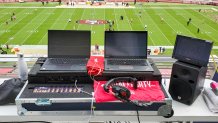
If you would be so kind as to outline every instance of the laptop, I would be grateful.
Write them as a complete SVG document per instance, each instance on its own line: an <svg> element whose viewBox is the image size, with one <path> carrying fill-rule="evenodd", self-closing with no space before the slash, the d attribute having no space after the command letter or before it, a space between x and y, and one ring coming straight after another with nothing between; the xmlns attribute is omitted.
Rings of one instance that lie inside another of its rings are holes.
<svg viewBox="0 0 218 123"><path fill-rule="evenodd" d="M81 71L86 70L86 65L90 57L91 43L91 32L89 31L83 31L63 30L48 30L48 58L40 69L40 70L45 71Z"/></svg>
<svg viewBox="0 0 218 123"><path fill-rule="evenodd" d="M104 57L105 55L105 70L110 71L154 71L149 62L147 59L147 31L105 31L105 52Z"/></svg>

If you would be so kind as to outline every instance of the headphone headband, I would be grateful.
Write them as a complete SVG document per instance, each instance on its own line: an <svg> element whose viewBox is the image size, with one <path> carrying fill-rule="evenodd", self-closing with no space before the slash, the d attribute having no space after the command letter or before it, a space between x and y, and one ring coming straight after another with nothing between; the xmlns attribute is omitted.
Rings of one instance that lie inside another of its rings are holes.
<svg viewBox="0 0 218 123"><path fill-rule="evenodd" d="M118 82L122 81L129 82L127 83L132 82L133 82L133 85L134 89L137 89L137 79L132 77L119 77L111 79L109 81L108 80L106 84L104 84L104 90L109 93L109 86Z"/></svg>

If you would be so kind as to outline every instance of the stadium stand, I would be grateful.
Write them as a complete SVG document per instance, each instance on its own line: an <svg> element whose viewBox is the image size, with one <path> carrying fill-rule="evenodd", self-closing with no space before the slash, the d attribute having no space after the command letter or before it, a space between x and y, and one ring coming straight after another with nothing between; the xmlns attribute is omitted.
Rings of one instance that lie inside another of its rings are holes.
<svg viewBox="0 0 218 123"><path fill-rule="evenodd" d="M0 3L6 3L17 2L16 0L0 0Z"/></svg>

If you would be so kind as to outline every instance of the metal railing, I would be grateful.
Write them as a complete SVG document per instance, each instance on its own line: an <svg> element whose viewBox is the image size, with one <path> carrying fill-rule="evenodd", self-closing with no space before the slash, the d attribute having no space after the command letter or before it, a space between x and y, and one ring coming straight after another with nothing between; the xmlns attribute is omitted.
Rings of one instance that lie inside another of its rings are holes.
<svg viewBox="0 0 218 123"><path fill-rule="evenodd" d="M17 60L17 56L15 55L1 55L0 58L0 70L3 69L9 69L9 71L5 73L0 72L0 78L11 77L16 77L17 75L17 68L16 64ZM171 73L172 66L173 64L176 60L168 56L150 56L148 57L152 59L159 69L161 71L163 77L168 78L170 77ZM213 60L214 59L210 59L209 62L208 67L207 78L212 78L215 72L215 68ZM40 56L25 56L25 61L27 61L28 69L31 69L35 62ZM218 63L218 58L214 58L215 62ZM169 71L167 72L162 72L163 71Z"/></svg>

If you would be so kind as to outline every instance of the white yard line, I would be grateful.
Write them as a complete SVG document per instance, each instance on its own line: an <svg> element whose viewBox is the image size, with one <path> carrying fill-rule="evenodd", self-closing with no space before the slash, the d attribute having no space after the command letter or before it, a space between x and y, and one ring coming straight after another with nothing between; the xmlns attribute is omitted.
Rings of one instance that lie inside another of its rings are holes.
<svg viewBox="0 0 218 123"><path fill-rule="evenodd" d="M115 9L113 9L114 11L115 18L116 22L115 20L117 26L117 30L119 30L118 25L118 21L120 20L117 20Z"/></svg>
<svg viewBox="0 0 218 123"><path fill-rule="evenodd" d="M201 15L210 20L214 22L215 21L210 18L206 16L200 12ZM209 25L208 26L214 30L218 33L218 31ZM191 13L191 15L192 15L192 14ZM197 18L197 17L196 16L196 18Z"/></svg>
<svg viewBox="0 0 218 123"><path fill-rule="evenodd" d="M218 9L214 8L210 8L213 9L211 10L218 11Z"/></svg>
<svg viewBox="0 0 218 123"><path fill-rule="evenodd" d="M63 19L61 17L65 14L66 14L64 10L62 13L58 18L58 19L55 20L55 21L50 28L53 28L56 23L61 19ZM48 33L49 32L46 32L43 37L42 37L38 43L39 44L40 44Z"/></svg>
<svg viewBox="0 0 218 123"><path fill-rule="evenodd" d="M180 26L178 27L181 27L188 31L189 33L196 36L196 35L189 30L190 29L184 28L186 27L182 24L176 19L175 18L174 16L173 16L166 11L168 15L172 16L170 17L172 18L176 21L175 22L179 24ZM179 15L182 16L184 19L184 15L183 14ZM177 13L176 11L175 13Z"/></svg>
<svg viewBox="0 0 218 123"><path fill-rule="evenodd" d="M216 39L215 39L209 35L205 34L212 39L216 42ZM198 27L196 24L192 23L197 29ZM183 17L185 18L184 15ZM187 11L186 13L188 13ZM197 18L197 17L196 16L196 18Z"/></svg>
<svg viewBox="0 0 218 123"><path fill-rule="evenodd" d="M138 17L136 11L137 10L133 10L140 22L141 22L142 26L145 26L144 25L142 21L141 18ZM149 36L151 40L152 44L155 45L155 43L151 37ZM149 35L149 31L148 34ZM139 9L140 9L140 8L139 7ZM144 10L143 9L143 11L144 11ZM145 27L143 27L143 28L144 28Z"/></svg>
<svg viewBox="0 0 218 123"><path fill-rule="evenodd" d="M73 12L71 12L70 16L71 18L74 13L75 11L75 8ZM65 25L63 29L67 29L66 28L68 24L69 23L65 23Z"/></svg>
<svg viewBox="0 0 218 123"><path fill-rule="evenodd" d="M85 12L85 9L83 9L83 13L80 19L82 20ZM79 28L80 25L82 25L78 23L77 31Z"/></svg>
<svg viewBox="0 0 218 123"><path fill-rule="evenodd" d="M165 38L167 41L167 43L168 41L170 45L173 45L169 40L163 33L159 27L158 27L154 21L151 22L157 27L157 28ZM153 20L151 16L146 12L147 15Z"/></svg>
<svg viewBox="0 0 218 123"><path fill-rule="evenodd" d="M177 35L177 31L169 24L168 23L164 17L164 19L165 21L163 22L167 22L166 23ZM160 14L159 17L161 18ZM167 11L166 13L168 14ZM155 13L157 13L156 11Z"/></svg>
<svg viewBox="0 0 218 123"><path fill-rule="evenodd" d="M10 12L9 13L7 9L3 9L0 11L1 15L0 13L0 18L1 18L9 14L13 14ZM11 10L9 11L13 11L15 10ZM5 11L7 12L4 12Z"/></svg>
<svg viewBox="0 0 218 123"><path fill-rule="evenodd" d="M43 21L39 21L42 22L33 29L34 31L38 29L50 16L47 16L46 19L45 17ZM21 44L24 44L28 38L33 34L31 33L27 36L26 36L24 40ZM53 9L53 11L54 11L54 10Z"/></svg>
<svg viewBox="0 0 218 123"><path fill-rule="evenodd" d="M95 9L93 9L94 11L92 14L92 19L94 19L95 11ZM91 29L90 28L91 32L91 33L95 33L92 31L93 27L93 25L91 23Z"/></svg>
<svg viewBox="0 0 218 123"><path fill-rule="evenodd" d="M30 23L37 19L39 18L37 17L41 15L42 14L38 14L38 15L33 18L35 19L33 19L27 24L23 27L22 28L21 30L14 35L10 37L14 37L22 32L23 32L24 29L28 26L30 25L28 24L32 24ZM10 42L12 40L8 40L5 44ZM45 11L44 9L42 12L41 10L41 13Z"/></svg>
<svg viewBox="0 0 218 123"><path fill-rule="evenodd" d="M14 20L12 24L10 24L12 22L9 22L9 23L7 26L8 29L12 27L22 20L22 19L26 17L28 15L24 16L21 16L21 18L17 17L21 14L23 14L23 11L27 11L27 9L25 9L23 10L17 14L16 18L17 18L15 22ZM0 29L2 25L6 23L2 23L0 26ZM10 19L9 17L8 21ZM0 35L1 37L1 33ZM29 11L29 10L28 9L28 11ZM19 21L18 22L18 20L19 20Z"/></svg>
<svg viewBox="0 0 218 123"><path fill-rule="evenodd" d="M124 10L127 20L127 21L131 29L132 30L133 30L129 20L125 10L124 8L123 12Z"/></svg>

